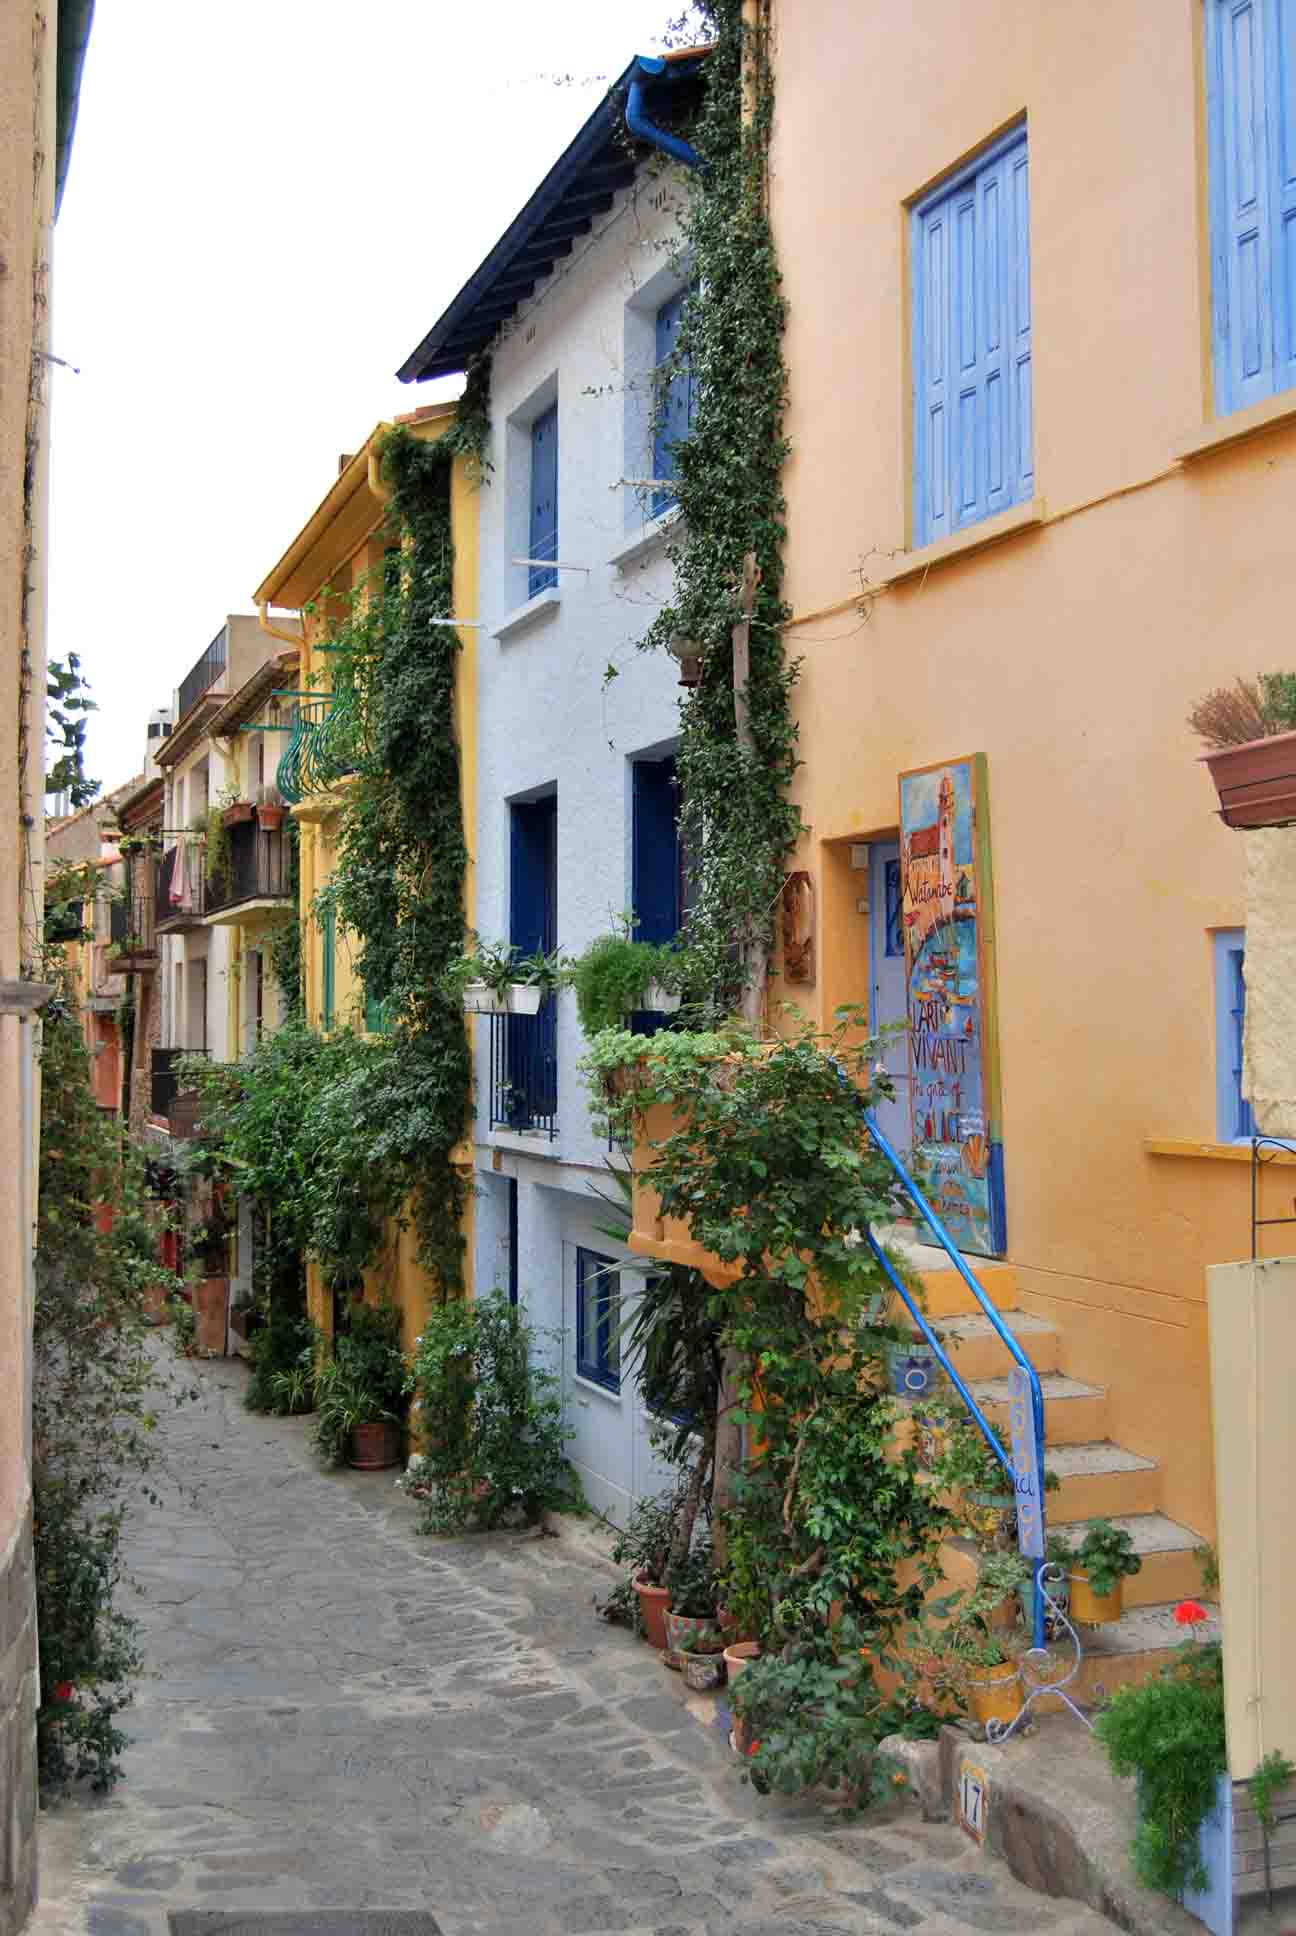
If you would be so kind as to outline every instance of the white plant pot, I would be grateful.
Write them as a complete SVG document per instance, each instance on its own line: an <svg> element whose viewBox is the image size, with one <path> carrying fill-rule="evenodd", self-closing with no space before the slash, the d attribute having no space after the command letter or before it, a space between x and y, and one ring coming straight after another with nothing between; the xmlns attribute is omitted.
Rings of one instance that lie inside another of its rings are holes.
<svg viewBox="0 0 1296 1936"><path fill-rule="evenodd" d="M466 1013L498 1014L507 1012L507 1004L505 999L498 996L482 980L466 983L463 990L463 1008Z"/></svg>
<svg viewBox="0 0 1296 1936"><path fill-rule="evenodd" d="M507 1009L509 1013L519 1015L537 1015L540 1009L543 997L543 991L538 985L512 984L507 991Z"/></svg>
<svg viewBox="0 0 1296 1936"><path fill-rule="evenodd" d="M681 1009L682 997L678 992L672 993L656 982L650 982L646 987L643 999L643 1006L646 1011L655 1013L672 1014Z"/></svg>

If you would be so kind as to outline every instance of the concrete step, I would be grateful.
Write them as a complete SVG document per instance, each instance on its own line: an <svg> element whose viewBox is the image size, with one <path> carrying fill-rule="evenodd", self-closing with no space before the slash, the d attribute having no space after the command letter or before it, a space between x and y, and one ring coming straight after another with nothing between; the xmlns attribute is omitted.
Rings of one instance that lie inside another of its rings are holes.
<svg viewBox="0 0 1296 1936"><path fill-rule="evenodd" d="M1159 1512L1111 1516L1113 1525L1128 1532L1142 1561L1141 1572L1124 1580L1124 1600L1127 1608L1173 1604L1185 1598L1201 1598L1203 1591L1200 1565L1194 1555L1202 1543L1200 1536ZM1086 1533L1088 1521L1061 1522L1055 1512L1049 1519L1049 1530L1077 1546ZM1050 1505L1059 1495L1050 1495Z"/></svg>
<svg viewBox="0 0 1296 1936"><path fill-rule="evenodd" d="M1156 1512L1159 1507L1159 1469L1156 1462L1107 1440L1046 1447L1045 1466L1059 1478L1061 1488L1048 1494L1046 1504L1048 1518L1055 1523Z"/></svg>
<svg viewBox="0 0 1296 1936"><path fill-rule="evenodd" d="M1083 1705L1097 1704L1121 1686L1145 1680L1174 1658L1188 1637L1188 1630L1178 1625L1173 1618L1175 1601L1128 1607L1118 1622L1098 1627L1077 1626L1083 1653L1081 1667L1066 1691ZM1057 1664L1059 1677L1074 1656L1074 1647L1066 1641L1051 1644L1049 1654ZM1212 1617L1198 1627L1196 1638L1202 1642L1220 1639L1220 1624L1213 1609L1207 1609ZM1045 1713L1062 1707L1060 1701L1044 1695L1035 1705Z"/></svg>
<svg viewBox="0 0 1296 1936"><path fill-rule="evenodd" d="M980 1311L980 1305L949 1257L941 1248L918 1241L901 1227L892 1227L881 1234L919 1276L925 1293L927 1315L933 1319L971 1315ZM996 1308L1006 1310L1014 1304L1016 1296L1016 1270L1011 1264L967 1256L964 1261Z"/></svg>
<svg viewBox="0 0 1296 1936"><path fill-rule="evenodd" d="M1106 1391L1055 1372L1045 1372L1040 1375L1045 1404L1046 1441L1051 1446L1092 1442L1105 1436L1107 1420ZM1000 1377L969 1380L969 1388L992 1424L1006 1439L1009 1432L1009 1379Z"/></svg>
<svg viewBox="0 0 1296 1936"><path fill-rule="evenodd" d="M964 1380L1003 1377L1012 1362L1010 1354L983 1313L957 1316L937 1325L947 1349ZM1001 1320L1020 1340L1027 1354L1040 1374L1057 1370L1060 1347L1060 1334L1047 1320L1019 1310L1005 1309L1000 1312Z"/></svg>

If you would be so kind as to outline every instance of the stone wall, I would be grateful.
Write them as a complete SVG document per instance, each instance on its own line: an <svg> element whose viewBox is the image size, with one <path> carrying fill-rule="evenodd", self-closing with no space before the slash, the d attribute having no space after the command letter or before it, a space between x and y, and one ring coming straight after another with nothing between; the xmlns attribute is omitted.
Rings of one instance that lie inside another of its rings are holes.
<svg viewBox="0 0 1296 1936"><path fill-rule="evenodd" d="M13 1936L23 1925L33 1905L36 1891L36 1776L35 1709L37 1682L37 1659L30 1516L24 1522L8 1555L0 1563L0 1936Z"/></svg>

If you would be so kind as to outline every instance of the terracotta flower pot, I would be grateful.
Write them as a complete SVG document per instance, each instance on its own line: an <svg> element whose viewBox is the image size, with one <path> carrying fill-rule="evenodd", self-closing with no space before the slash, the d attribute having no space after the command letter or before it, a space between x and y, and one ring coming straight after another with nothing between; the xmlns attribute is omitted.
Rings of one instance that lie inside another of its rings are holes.
<svg viewBox="0 0 1296 1936"><path fill-rule="evenodd" d="M400 1428L395 1422L383 1420L357 1424L352 1431L347 1463L353 1468L360 1470L383 1470L397 1465L400 1460Z"/></svg>
<svg viewBox="0 0 1296 1936"><path fill-rule="evenodd" d="M1274 826L1296 820L1296 730L1216 750L1202 756L1215 784L1220 803L1219 812L1226 825L1235 828Z"/></svg>
<svg viewBox="0 0 1296 1936"><path fill-rule="evenodd" d="M259 828L263 831L272 832L281 829L284 820L286 809L281 806L257 805L256 816Z"/></svg>
<svg viewBox="0 0 1296 1936"><path fill-rule="evenodd" d="M723 1659L715 1654L693 1654L686 1655L683 1672L685 1681L691 1690L701 1692L713 1691L724 1683L725 1673Z"/></svg>
<svg viewBox="0 0 1296 1936"><path fill-rule="evenodd" d="M975 1719L983 1725L994 1719L1008 1726L1017 1716L1025 1702L1017 1663L1011 1662L976 1670L976 1677L968 1679L967 1688L968 1705Z"/></svg>
<svg viewBox="0 0 1296 1936"><path fill-rule="evenodd" d="M651 1645L664 1651L668 1645L664 1618L670 1606L670 1588L653 1585L639 1576L631 1583L639 1601L646 1637Z"/></svg>
<svg viewBox="0 0 1296 1936"><path fill-rule="evenodd" d="M668 1610L663 1618L668 1648L672 1650L692 1654L717 1654L723 1651L723 1639L719 1623L716 1619L678 1615ZM689 1646L683 1645L687 1636Z"/></svg>
<svg viewBox="0 0 1296 1936"><path fill-rule="evenodd" d="M761 1650L759 1643L752 1641L738 1641L726 1646L722 1652L728 1679L731 1684L751 1662L760 1658Z"/></svg>
<svg viewBox="0 0 1296 1936"><path fill-rule="evenodd" d="M1085 1572L1077 1569L1070 1573L1071 1593L1071 1616L1073 1620L1089 1625L1106 1624L1120 1620L1123 1608L1123 1580L1118 1580L1111 1594L1101 1595L1095 1593Z"/></svg>
<svg viewBox="0 0 1296 1936"><path fill-rule="evenodd" d="M237 801L222 810L222 822L226 828L252 821L254 810L252 803L248 801Z"/></svg>

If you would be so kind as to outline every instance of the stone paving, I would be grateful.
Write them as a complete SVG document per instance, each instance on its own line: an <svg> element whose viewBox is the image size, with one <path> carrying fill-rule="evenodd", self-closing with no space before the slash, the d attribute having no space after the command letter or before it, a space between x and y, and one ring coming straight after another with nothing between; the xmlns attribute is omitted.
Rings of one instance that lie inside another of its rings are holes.
<svg viewBox="0 0 1296 1936"><path fill-rule="evenodd" d="M419 1538L415 1510L384 1475L320 1473L310 1455L305 1421L260 1419L242 1410L243 1366L219 1361L196 1368L204 1398L164 1421L171 1475L160 1507L136 1514L129 1539L150 1668L131 1712L124 1779L108 1799L68 1804L43 1817L41 1900L31 1931L163 1936L169 1910L192 1907L242 1918L258 1910L424 1908L448 1936L729 1936L832 1936L832 1932L1100 1936L1113 1926L1084 1907L1031 1894L951 1827L924 1825L909 1805L847 1824L817 1805L760 1799L744 1783L702 1697L691 1697L648 1647L593 1614L609 1573L593 1538L510 1534L451 1541Z"/></svg>

